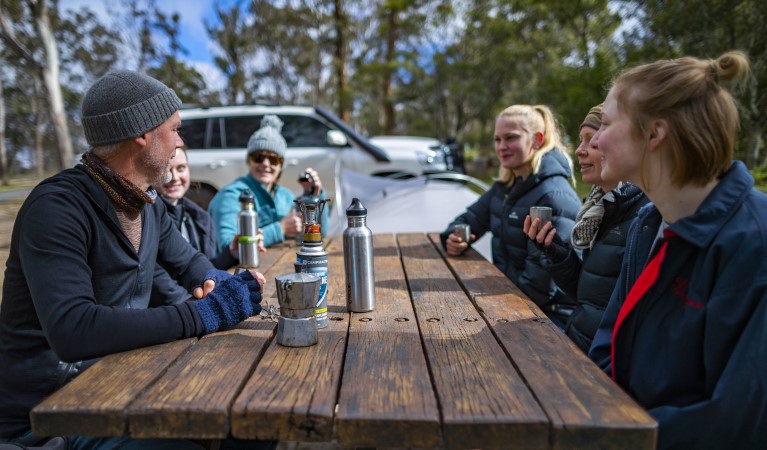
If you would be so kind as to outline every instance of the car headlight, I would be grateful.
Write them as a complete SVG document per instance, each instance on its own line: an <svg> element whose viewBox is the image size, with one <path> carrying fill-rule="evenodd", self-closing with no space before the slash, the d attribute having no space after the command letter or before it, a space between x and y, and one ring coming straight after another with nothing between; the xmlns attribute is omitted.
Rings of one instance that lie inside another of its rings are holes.
<svg viewBox="0 0 767 450"><path fill-rule="evenodd" d="M416 151L416 155L419 163L423 166L429 166L437 164L441 164L445 162L444 153L436 151Z"/></svg>

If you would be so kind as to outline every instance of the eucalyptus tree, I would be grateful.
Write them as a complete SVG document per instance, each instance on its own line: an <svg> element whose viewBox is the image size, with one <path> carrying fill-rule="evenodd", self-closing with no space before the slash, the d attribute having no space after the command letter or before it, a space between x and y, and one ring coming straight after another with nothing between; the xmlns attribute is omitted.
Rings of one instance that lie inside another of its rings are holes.
<svg viewBox="0 0 767 450"><path fill-rule="evenodd" d="M58 13L47 0L5 0L0 5L0 35L9 50L13 51L27 66L32 68L34 76L42 80L44 88L50 121L56 138L58 168L66 167L71 163L73 155L72 145L59 76L60 65L58 49L51 23L51 16ZM15 14L16 20L11 21L9 18L9 13Z"/></svg>
<svg viewBox="0 0 767 450"><path fill-rule="evenodd" d="M108 24L103 22L93 11L86 7L78 9L69 9L61 10L53 23L55 36L60 50L62 91L74 148L77 154L87 147L79 120L80 103L84 92L93 82L117 64L121 57L122 39L119 33Z"/></svg>
<svg viewBox="0 0 767 450"><path fill-rule="evenodd" d="M349 36L349 29L352 22L343 0L333 0L334 27L335 33L334 42L335 50L334 54L333 65L336 77L336 84L338 104L337 106L338 116L344 121L348 123L351 119L352 97L349 85L348 60L349 50L348 46Z"/></svg>
<svg viewBox="0 0 767 450"><path fill-rule="evenodd" d="M335 3L312 0L299 0L291 2L277 2L269 0L253 0L249 10L254 21L256 52L256 67L254 75L261 80L262 91L271 93L269 100L276 102L328 104L333 99L331 92L334 88L329 81L332 72L326 69L333 66L333 59Z"/></svg>
<svg viewBox="0 0 767 450"><path fill-rule="evenodd" d="M494 117L504 108L513 103L544 104L550 106L571 140L577 139L577 126L589 108L604 98L604 87L617 66L617 56L612 39L613 32L620 24L620 16L610 11L607 0L583 0L576 3L553 0L474 0L463 3L454 20L456 35L448 45L434 53L432 61L434 72L423 91L440 99L438 110L441 117L436 122L446 134L458 136L460 140L481 143L483 149L489 154Z"/></svg>
<svg viewBox="0 0 767 450"><path fill-rule="evenodd" d="M78 10L64 10L54 19L54 34L59 46L62 71L62 78L65 82L63 88L79 92L83 92L93 81L109 71L119 61L122 39L119 33L106 24L91 10L86 7ZM69 105L68 110L77 110L77 105Z"/></svg>
<svg viewBox="0 0 767 450"><path fill-rule="evenodd" d="M764 135L767 130L767 42L764 38L763 27L767 20L767 3L763 0L651 0L647 1L620 1L621 5L636 22L636 27L626 35L625 60L631 63L688 55L713 59L732 48L747 52L751 61L752 74L746 88L736 94L741 114L741 125L742 135L737 153L751 168L764 163L765 159L761 152L764 146Z"/></svg>
<svg viewBox="0 0 767 450"><path fill-rule="evenodd" d="M120 65L142 72L146 72L150 66L158 58L157 46L154 40L155 17L158 12L156 0L103 0L110 10L113 24L120 32L119 43L122 48L123 57Z"/></svg>
<svg viewBox="0 0 767 450"><path fill-rule="evenodd" d="M155 18L154 27L161 31L167 37L168 43L168 51L162 52L161 63L165 70L161 73L166 77L162 81L172 89L176 90L179 76L180 64L179 55L188 55L188 49L182 46L179 40L179 23L181 17L179 13L174 12L169 15L159 9L155 11ZM151 75L158 76L156 72Z"/></svg>
<svg viewBox="0 0 767 450"><path fill-rule="evenodd" d="M2 76L0 76L0 182L4 185L9 185L8 174L8 165L7 150L5 138L6 109L5 105Z"/></svg>
<svg viewBox="0 0 767 450"><path fill-rule="evenodd" d="M356 94L365 98L360 114L370 134L392 134L405 132L408 124L397 121L397 112L406 109L406 104L413 105L414 91L406 86L416 84L425 76L424 63L424 53L434 52L428 45L429 32L434 29L434 23L444 19L447 11L451 11L451 2L440 0L383 0L372 4L373 10L367 12L369 23L366 36L360 44L362 49L354 58L355 73L352 78Z"/></svg>
<svg viewBox="0 0 767 450"><path fill-rule="evenodd" d="M547 30L551 36L552 59L538 78L539 82L535 101L550 105L560 119L563 131L575 148L577 144L580 124L591 107L602 102L606 94L606 89L615 73L621 66L615 36L616 31L622 22L620 16L610 8L608 0L594 0L574 2L559 2L550 0L537 5L546 8L545 15L550 24Z"/></svg>
<svg viewBox="0 0 767 450"><path fill-rule="evenodd" d="M228 9L224 9L217 1L215 5L216 21L206 22L205 27L210 38L219 46L221 53L214 57L214 63L226 76L228 84L225 95L229 104L243 103L255 101L253 93L258 80L250 80L251 74L247 66L255 47L255 31L247 19L247 15L243 13L243 1L238 1L231 5ZM255 87L253 81L256 81Z"/></svg>
<svg viewBox="0 0 767 450"><path fill-rule="evenodd" d="M188 50L179 42L179 29L181 17L180 13L174 12L169 15L156 8L152 27L160 31L167 40L167 50L162 50L161 46L154 46L154 51L156 62L147 68L147 73L161 81L174 90L184 103L195 104L203 103L207 88L204 77L195 69L182 60L180 56L189 54Z"/></svg>

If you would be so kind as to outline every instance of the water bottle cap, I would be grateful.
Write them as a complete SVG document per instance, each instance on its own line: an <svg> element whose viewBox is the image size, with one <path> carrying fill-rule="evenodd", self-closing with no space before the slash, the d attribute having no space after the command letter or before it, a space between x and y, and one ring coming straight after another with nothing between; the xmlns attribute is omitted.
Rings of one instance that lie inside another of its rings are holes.
<svg viewBox="0 0 767 450"><path fill-rule="evenodd" d="M352 217L367 216L367 210L362 204L358 198L353 198L351 205L347 208L346 213L347 217Z"/></svg>
<svg viewBox="0 0 767 450"><path fill-rule="evenodd" d="M252 192L250 189L246 188L241 190L241 194L238 200L242 203L253 203L254 201L254 197Z"/></svg>

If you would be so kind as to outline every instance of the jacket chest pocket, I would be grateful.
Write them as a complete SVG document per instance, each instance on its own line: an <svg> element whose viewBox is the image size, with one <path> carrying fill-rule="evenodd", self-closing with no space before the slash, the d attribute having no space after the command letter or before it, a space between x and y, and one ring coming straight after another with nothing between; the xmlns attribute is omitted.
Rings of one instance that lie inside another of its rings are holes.
<svg viewBox="0 0 767 450"><path fill-rule="evenodd" d="M512 206L507 206L504 210L504 223L505 227L516 228L522 231L527 211L523 208Z"/></svg>

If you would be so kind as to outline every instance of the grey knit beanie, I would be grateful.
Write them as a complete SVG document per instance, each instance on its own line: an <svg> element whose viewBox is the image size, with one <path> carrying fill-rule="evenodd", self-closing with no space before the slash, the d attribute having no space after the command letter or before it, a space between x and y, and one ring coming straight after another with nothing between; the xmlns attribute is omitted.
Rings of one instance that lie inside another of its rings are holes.
<svg viewBox="0 0 767 450"><path fill-rule="evenodd" d="M182 102L175 93L161 82L147 75L135 71L122 70L108 73L96 81L89 89L82 102L81 115L82 124L87 142L91 147L111 144L137 137L159 126L180 108Z"/></svg>
<svg viewBox="0 0 767 450"><path fill-rule="evenodd" d="M252 134L247 145L247 153L249 154L255 151L264 150L273 152L284 159L287 145L285 140L281 134L283 123L276 115L265 115L261 122L261 128Z"/></svg>

